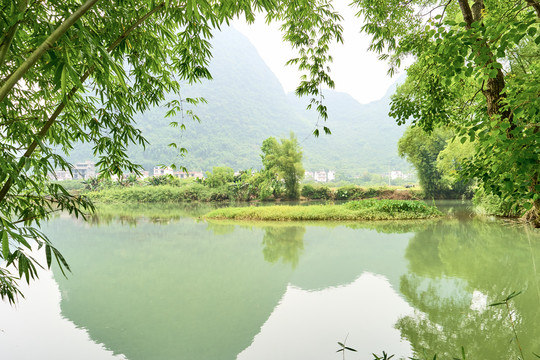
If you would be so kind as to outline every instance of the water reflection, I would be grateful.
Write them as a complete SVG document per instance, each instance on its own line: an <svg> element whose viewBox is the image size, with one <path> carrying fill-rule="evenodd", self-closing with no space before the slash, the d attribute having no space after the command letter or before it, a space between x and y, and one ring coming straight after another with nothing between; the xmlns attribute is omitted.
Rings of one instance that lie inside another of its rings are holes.
<svg viewBox="0 0 540 360"><path fill-rule="evenodd" d="M411 342L416 353L421 354L425 351L432 356L436 353L445 358L457 357L463 345L468 358L504 359L521 357L518 351L505 306L493 307L488 306L515 291L525 291L511 301L511 310L517 325L517 333L526 357L533 358L532 352L540 353L540 274L536 265L540 257L540 237L538 232L519 226L511 226L481 221L449 221L443 225L429 226L424 230L416 233L410 242L405 255L409 262L410 272L401 279L400 291L415 309L415 314L401 319L397 325L403 336Z"/></svg>
<svg viewBox="0 0 540 360"><path fill-rule="evenodd" d="M67 281L55 269L55 278L60 289L62 315L87 331L91 339L115 354L124 354L129 360L182 358L197 359L329 359L335 355L335 344L349 334L348 344L361 350L360 358L369 358L369 354L384 350L401 356L449 358L459 357L462 345L470 358L508 359L517 355L505 307L486 306L515 290L526 290L511 303L525 356L540 352L540 276L536 265L540 263L540 234L520 227L471 219L460 204L452 204L449 218L427 221L324 223L259 223L206 221L200 218L213 204L185 208L150 207L105 209L88 224L65 217L51 222L44 230L70 261L74 272Z"/></svg>
<svg viewBox="0 0 540 360"><path fill-rule="evenodd" d="M271 263L275 263L280 260L284 263L290 263L294 269L297 266L302 252L304 248L304 243L303 238L306 231L305 227L301 226L269 226L264 228L265 232L262 243L264 247L262 251L264 256L264 260Z"/></svg>
<svg viewBox="0 0 540 360"><path fill-rule="evenodd" d="M290 287L309 292L352 285L366 271L381 274L386 269L388 278L377 278L388 289L397 288L397 283L407 267L402 256L410 234L388 234L367 229L355 229L341 224L323 225L224 223L210 222L174 215L165 227L162 222L156 223L147 213L142 217L133 217L137 227L125 226L125 218L107 219L98 226L64 218L50 223L46 230L54 242L72 264L73 273L68 280L55 272L62 296L62 314L79 326L87 329L91 338L116 353L122 353L129 359L167 359L179 357L193 359L233 359L248 347L283 299L292 297L286 294ZM331 347L330 356L335 352L335 341L342 340L344 321L313 328L313 323L298 324L306 334L329 327L336 333L327 339L326 347ZM330 318L333 311L330 305L325 313L312 313L314 321L322 316ZM400 303L395 309L406 309L396 292L389 304ZM368 289L356 286L356 294L366 293ZM376 261L378 255L387 255L387 261ZM354 306L341 309L355 315ZM381 313L370 308L369 313ZM395 322L398 314L393 312Z"/></svg>

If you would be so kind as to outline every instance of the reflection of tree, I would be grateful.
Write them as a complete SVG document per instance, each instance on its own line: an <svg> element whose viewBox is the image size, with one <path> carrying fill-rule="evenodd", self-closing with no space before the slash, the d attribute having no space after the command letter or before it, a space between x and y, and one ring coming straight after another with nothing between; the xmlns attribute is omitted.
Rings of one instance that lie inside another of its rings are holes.
<svg viewBox="0 0 540 360"><path fill-rule="evenodd" d="M274 263L281 259L283 263L290 263L294 269L299 262L299 258L304 248L303 239L306 229L302 226L278 226L274 227L269 227L265 228L265 234L263 240L264 249L263 250L264 259L269 262Z"/></svg>
<svg viewBox="0 0 540 360"><path fill-rule="evenodd" d="M142 221L160 224L168 224L172 221L177 221L182 218L189 217L199 217L217 207L217 204L197 203L169 204L138 204L99 204L96 209L95 213L88 216L87 221L90 225L110 225L115 222L131 226L135 226Z"/></svg>
<svg viewBox="0 0 540 360"><path fill-rule="evenodd" d="M224 235L229 234L234 232L235 228L234 224L215 222L208 222L208 225L207 230L211 231L216 235Z"/></svg>
<svg viewBox="0 0 540 360"><path fill-rule="evenodd" d="M486 305L504 298L513 291L526 289L523 294L513 299L511 303L517 323L518 336L525 353L532 356L531 352L540 353L540 310L539 275L534 264L540 261L540 234L527 234L523 228L514 228L491 223L454 221L429 227L419 233L411 240L406 253L411 272L401 279L400 290L415 309L415 314L398 320L397 327L403 336L410 341L417 355L437 353L439 358L450 358L458 356L462 345L466 350L467 358L500 359L518 358L519 352L514 342L506 307L490 307Z"/></svg>

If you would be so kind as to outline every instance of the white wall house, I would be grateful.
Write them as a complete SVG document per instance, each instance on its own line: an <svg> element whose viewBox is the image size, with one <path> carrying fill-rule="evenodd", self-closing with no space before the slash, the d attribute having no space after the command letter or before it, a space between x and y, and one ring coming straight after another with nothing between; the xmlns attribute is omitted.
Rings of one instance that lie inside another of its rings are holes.
<svg viewBox="0 0 540 360"><path fill-rule="evenodd" d="M320 171L315 171L314 174L314 180L318 182L327 182L327 175L326 171L322 170Z"/></svg>
<svg viewBox="0 0 540 360"><path fill-rule="evenodd" d="M82 179L86 179L97 176L96 175L95 167L95 163L91 161L86 161L83 163L76 163L73 168L72 171L73 175L73 179L77 180Z"/></svg>
<svg viewBox="0 0 540 360"><path fill-rule="evenodd" d="M170 167L164 167L166 168L158 167L154 167L153 172L153 176L174 175L173 174L174 172L172 168Z"/></svg>

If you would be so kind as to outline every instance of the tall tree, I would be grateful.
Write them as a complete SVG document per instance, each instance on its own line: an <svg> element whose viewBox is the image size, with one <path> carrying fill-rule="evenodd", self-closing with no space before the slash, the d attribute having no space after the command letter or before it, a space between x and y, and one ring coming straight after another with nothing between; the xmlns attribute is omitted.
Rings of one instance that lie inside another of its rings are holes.
<svg viewBox="0 0 540 360"><path fill-rule="evenodd" d="M93 206L84 198L70 195L59 185L49 183L48 176L56 169L70 170L71 166L64 158L76 142L92 143L102 177L123 171L138 172L138 167L125 155L128 144L133 143L143 146L147 143L133 122L133 115L157 105L169 106L169 116L181 111L184 103L197 103L198 99L182 98L180 83L192 83L211 76L207 68L211 53L209 40L215 30L240 15L253 22L256 12L265 12L267 20L281 22L284 37L298 52L298 57L292 60L305 74L297 90L298 95L310 95L318 100L320 85L334 86L326 68L331 59L328 54L328 45L334 41L341 41L340 17L327 0L273 1L236 0L223 2L169 0L165 1L143 0L77 0L51 1L1 0L0 13L0 203L0 240L2 245L0 275L0 296L13 302L18 293L17 281L23 276L28 281L36 275L36 262L29 254L33 241L44 247L48 267L54 258L67 268L67 263L36 226L53 211L66 210L79 215ZM173 99L165 103L166 93L176 94ZM324 106L319 106L321 117L326 115ZM172 123L182 128L184 124Z"/></svg>
<svg viewBox="0 0 540 360"><path fill-rule="evenodd" d="M415 62L407 69L408 81L393 99L391 115L401 124L412 118L413 123L429 131L438 126L450 126L463 143L468 138L476 145L473 157L464 163L461 175L479 180L485 191L522 206L526 211L525 218L540 227L540 186L538 177L540 170L540 54L538 33L540 14L540 2L536 0L502 1L494 0L440 0L436 1L356 0L355 4L360 8L359 14L365 19L364 31L372 36L371 49L381 54L381 58L389 61L392 73L405 57L412 56Z"/></svg>
<svg viewBox="0 0 540 360"><path fill-rule="evenodd" d="M282 138L279 143L274 137L267 138L263 143L261 148L262 154L263 171L266 177L272 179L274 186L279 186L282 180L285 188L285 194L288 199L298 199L300 195L300 181L304 176L304 170L302 164L302 157L303 155L297 140L292 132L289 138Z"/></svg>
<svg viewBox="0 0 540 360"><path fill-rule="evenodd" d="M431 198L445 198L450 190L449 184L443 180L443 175L437 168L437 158L439 154L446 146L446 142L451 136L451 131L438 130L430 134L425 133L420 127L410 127L405 132L403 136L398 143L398 151L400 156L405 157L416 168L420 184L424 192L424 196Z"/></svg>
<svg viewBox="0 0 540 360"><path fill-rule="evenodd" d="M461 165L466 158L472 154L470 145L468 147L458 142L451 142L453 134L451 130L446 128L436 128L432 132L428 133L419 127L409 127L405 132L398 142L398 152L400 156L405 157L417 170L419 181L426 197L439 199L450 198L458 198L465 195L471 182L462 182L454 173L461 168ZM463 146L470 151L466 154L462 154Z"/></svg>

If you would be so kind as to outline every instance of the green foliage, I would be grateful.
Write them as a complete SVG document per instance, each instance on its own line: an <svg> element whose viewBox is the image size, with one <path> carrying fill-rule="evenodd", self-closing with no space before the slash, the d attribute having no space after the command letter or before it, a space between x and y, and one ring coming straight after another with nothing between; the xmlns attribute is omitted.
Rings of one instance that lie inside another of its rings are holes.
<svg viewBox="0 0 540 360"><path fill-rule="evenodd" d="M464 179L479 181L485 192L515 203L521 203L528 212L526 218L540 227L540 188L539 184L540 162L539 132L540 106L540 38L538 34L540 14L540 3L536 0L516 3L492 0L476 1L461 0L439 4L414 1L403 4L396 0L377 2L370 0L356 0L361 15L367 20L363 29L372 36L371 49L380 53L381 58L389 60L393 68L399 66L403 58L411 56L416 60L407 70L407 81L393 98L391 114L401 125L409 120L429 132L440 126L448 126L462 143L468 138L474 145L474 152L462 162L459 172ZM432 11L441 6L445 10L436 16ZM427 192L439 190L428 185ZM424 11L417 11L418 6L425 6Z"/></svg>
<svg viewBox="0 0 540 360"><path fill-rule="evenodd" d="M362 197L363 192L362 189L356 186L352 185L348 185L348 186L341 187L336 190L335 197L338 200L351 200L363 198Z"/></svg>
<svg viewBox="0 0 540 360"><path fill-rule="evenodd" d="M275 138L271 137L264 141L261 148L262 153L263 173L265 177L274 191L274 197L279 190L282 183L285 190L285 196L289 199L298 199L300 195L300 181L304 176L304 169L302 166L302 152L299 146L297 139L291 131L289 139L283 138L278 142Z"/></svg>
<svg viewBox="0 0 540 360"><path fill-rule="evenodd" d="M168 185L172 185L176 183L176 179L173 176L169 175L159 175L161 176L156 176L148 177L146 180L147 184L153 186Z"/></svg>
<svg viewBox="0 0 540 360"><path fill-rule="evenodd" d="M207 172L205 182L210 188L216 188L221 187L231 182L233 182L234 178L234 169L227 167L214 167L212 172Z"/></svg>
<svg viewBox="0 0 540 360"><path fill-rule="evenodd" d="M468 191L469 182L464 183L458 177L453 174L455 170L459 169L460 163L455 161L456 155L450 153L449 145L447 145L452 137L452 133L449 129L437 128L430 133L426 133L422 128L415 126L407 129L398 143L398 148L400 156L404 157L416 167L420 184L424 192L425 198L456 198L464 195ZM440 161L441 158L445 160L444 162ZM465 160L460 157L461 162ZM447 164L451 162L452 165Z"/></svg>
<svg viewBox="0 0 540 360"><path fill-rule="evenodd" d="M480 214L485 215L492 215L510 217L516 217L523 213L523 209L520 204L515 202L508 199L504 200L499 197L499 196L487 193L486 193L482 187L479 187L475 192L473 199L475 206L475 211Z"/></svg>
<svg viewBox="0 0 540 360"><path fill-rule="evenodd" d="M129 144L143 146L148 143L135 125L134 116L161 104L168 109L167 116L183 113L183 103L196 104L203 100L182 96L180 83L190 84L212 77L207 66L212 55L209 40L216 29L240 15L253 22L256 12L265 12L267 21L279 21L286 40L298 51L298 56L290 61L306 73L297 89L298 94L312 96L321 117L326 118L326 108L319 103L319 85L333 86L326 64L331 61L328 52L330 42L341 41L340 17L328 3L265 1L259 2L211 3L201 0L192 2L135 0L123 1L72 1L32 2L19 0L3 3L9 5L0 7L0 103L0 234L3 243L0 296L13 300L16 275L10 277L8 267L17 268L19 277L28 280L35 276L35 261L27 254L32 240L45 247L48 267L53 253L59 264L66 266L65 261L36 227L54 211L65 210L78 215L93 208L86 198L69 195L61 185L48 183L48 175L58 169L67 171L72 166L64 158L78 141L91 145L101 177L106 178L113 174L121 176L124 171L137 174L141 168L126 155ZM186 150L173 143L181 155ZM173 98L165 97L172 92Z"/></svg>
<svg viewBox="0 0 540 360"><path fill-rule="evenodd" d="M328 186L317 186L315 187L309 184L307 184L302 186L301 195L304 197L314 200L328 200L333 198L333 194L331 190Z"/></svg>
<svg viewBox="0 0 540 360"><path fill-rule="evenodd" d="M428 214L440 214L440 212L433 207L428 205L423 202L417 201L391 200L386 199L380 200L369 199L369 200L352 201L343 205L346 209L354 210L371 209L376 211L388 213L392 214L397 213L405 213Z"/></svg>
<svg viewBox="0 0 540 360"><path fill-rule="evenodd" d="M51 183L60 183L61 186L66 190L71 192L76 191L82 190L86 187L83 180L65 180L63 181L54 181Z"/></svg>

